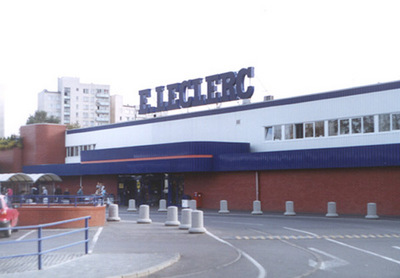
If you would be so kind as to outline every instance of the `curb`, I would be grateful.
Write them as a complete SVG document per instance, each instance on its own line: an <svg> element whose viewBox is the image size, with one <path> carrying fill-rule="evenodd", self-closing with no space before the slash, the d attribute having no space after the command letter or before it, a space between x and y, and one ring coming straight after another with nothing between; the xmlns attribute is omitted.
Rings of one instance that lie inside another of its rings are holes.
<svg viewBox="0 0 400 278"><path fill-rule="evenodd" d="M179 261L181 257L179 253L176 253L172 258L166 261L143 270L137 272L115 276L109 277L110 278L130 278L141 277L145 277L159 271L172 265Z"/></svg>

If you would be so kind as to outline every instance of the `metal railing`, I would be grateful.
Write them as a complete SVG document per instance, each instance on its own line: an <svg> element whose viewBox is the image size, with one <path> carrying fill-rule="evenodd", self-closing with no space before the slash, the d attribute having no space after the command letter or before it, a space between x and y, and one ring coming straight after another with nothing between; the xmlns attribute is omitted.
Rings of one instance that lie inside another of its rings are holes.
<svg viewBox="0 0 400 278"><path fill-rule="evenodd" d="M52 252L71 247L80 244L85 244L85 254L88 254L89 250L89 227L88 222L91 216L86 216L84 217L76 218L62 221L45 224L38 225L34 226L25 226L9 228L0 228L0 234L3 231L18 229L18 230L27 229L37 229L38 238L22 240L17 241L17 240L10 241L0 242L0 246L8 244L18 244L26 242L37 242L38 246L38 251L35 253L31 253L15 255L6 256L0 257L0 259L10 259L20 257L34 256L38 256L38 269L41 270L42 268L42 255ZM75 233L82 232L83 230L85 234L85 238L84 240L71 243L54 248L46 250L42 250L42 242L46 240L57 238ZM85 227L74 230L61 233L55 235L47 236L43 236L42 233L43 228L47 228L53 226L78 221L82 221L80 220L85 220Z"/></svg>

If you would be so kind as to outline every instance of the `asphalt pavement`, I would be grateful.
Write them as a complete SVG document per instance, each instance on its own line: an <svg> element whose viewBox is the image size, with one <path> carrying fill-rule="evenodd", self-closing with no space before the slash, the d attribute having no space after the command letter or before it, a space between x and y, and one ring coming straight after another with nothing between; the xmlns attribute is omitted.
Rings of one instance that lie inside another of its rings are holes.
<svg viewBox="0 0 400 278"><path fill-rule="evenodd" d="M174 264L181 260L183 255L184 260L193 260L192 272L204 273L204 264L208 264L207 269L220 266L221 262L212 260L207 261L207 253L212 252L213 256L218 256L218 252L221 252L220 260L224 263L229 261L238 255L228 247L223 248L215 245L215 239L204 234L191 234L186 230L181 230L176 226L165 226L166 214L152 210L149 216L157 219L150 224L138 224L136 221L138 217L138 212L126 212L127 207L119 208L122 220L106 222L104 227L92 227L90 233L91 240L89 254L85 255L82 247L59 253L51 253L43 256L43 265L42 270L37 270L37 256L0 260L0 276L6 278L11 277L15 278L26 277L32 278L39 277L139 277L145 277ZM21 230L12 236L13 240L23 236L29 232Z"/></svg>
<svg viewBox="0 0 400 278"><path fill-rule="evenodd" d="M203 234L192 234L175 226L166 226L167 214L152 207L150 212L151 224L137 224L138 212L127 212L127 207L119 207L119 215L122 221L108 222L102 227L91 227L89 233L90 241L89 250L90 254L85 255L82 246L43 256L43 270L37 270L37 257L0 260L0 277L97 277L192 277L307 277L399 277L400 267L399 253L400 223L399 218L384 220L366 220L362 217L343 217L332 219L316 215L288 217L281 214L265 214L261 216L254 216L247 212L237 212L222 216L215 211L206 211L204 221L207 232ZM34 232L20 231L11 235L13 240L23 237L27 239L34 236ZM13 252L24 250L18 244L13 247ZM58 230L43 231L50 235ZM4 255L5 250L2 245L0 256ZM82 240L81 234L73 240ZM9 240L0 237L0 241Z"/></svg>

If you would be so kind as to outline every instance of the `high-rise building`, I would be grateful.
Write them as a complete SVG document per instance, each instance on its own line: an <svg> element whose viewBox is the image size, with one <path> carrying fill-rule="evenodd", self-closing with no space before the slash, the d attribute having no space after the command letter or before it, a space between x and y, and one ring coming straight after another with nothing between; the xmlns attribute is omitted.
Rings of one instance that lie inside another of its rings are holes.
<svg viewBox="0 0 400 278"><path fill-rule="evenodd" d="M89 84L81 83L80 82L79 78L65 77L58 78L58 92L52 92L45 90L39 93L38 98L38 110L42 110L47 112L48 116L53 116L59 118L61 124L78 124L82 127L89 127L102 125L110 123L110 85Z"/></svg>
<svg viewBox="0 0 400 278"><path fill-rule="evenodd" d="M119 95L112 95L111 98L111 123L115 123L129 121L137 120L138 108L137 106L129 105L124 105L123 102L123 96Z"/></svg>

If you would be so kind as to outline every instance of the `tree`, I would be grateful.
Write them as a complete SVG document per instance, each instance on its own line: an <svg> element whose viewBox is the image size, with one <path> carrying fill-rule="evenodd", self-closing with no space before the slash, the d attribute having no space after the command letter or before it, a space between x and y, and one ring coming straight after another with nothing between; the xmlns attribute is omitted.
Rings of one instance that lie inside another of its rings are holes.
<svg viewBox="0 0 400 278"><path fill-rule="evenodd" d="M76 129L81 128L81 127L77 121L76 123L72 124L67 124L66 127L67 125L67 130Z"/></svg>
<svg viewBox="0 0 400 278"><path fill-rule="evenodd" d="M47 112L43 111L36 111L34 116L30 115L26 123L27 125L31 124L40 123L56 123L56 124L60 123L60 120L57 118L53 116L48 117L47 114Z"/></svg>

